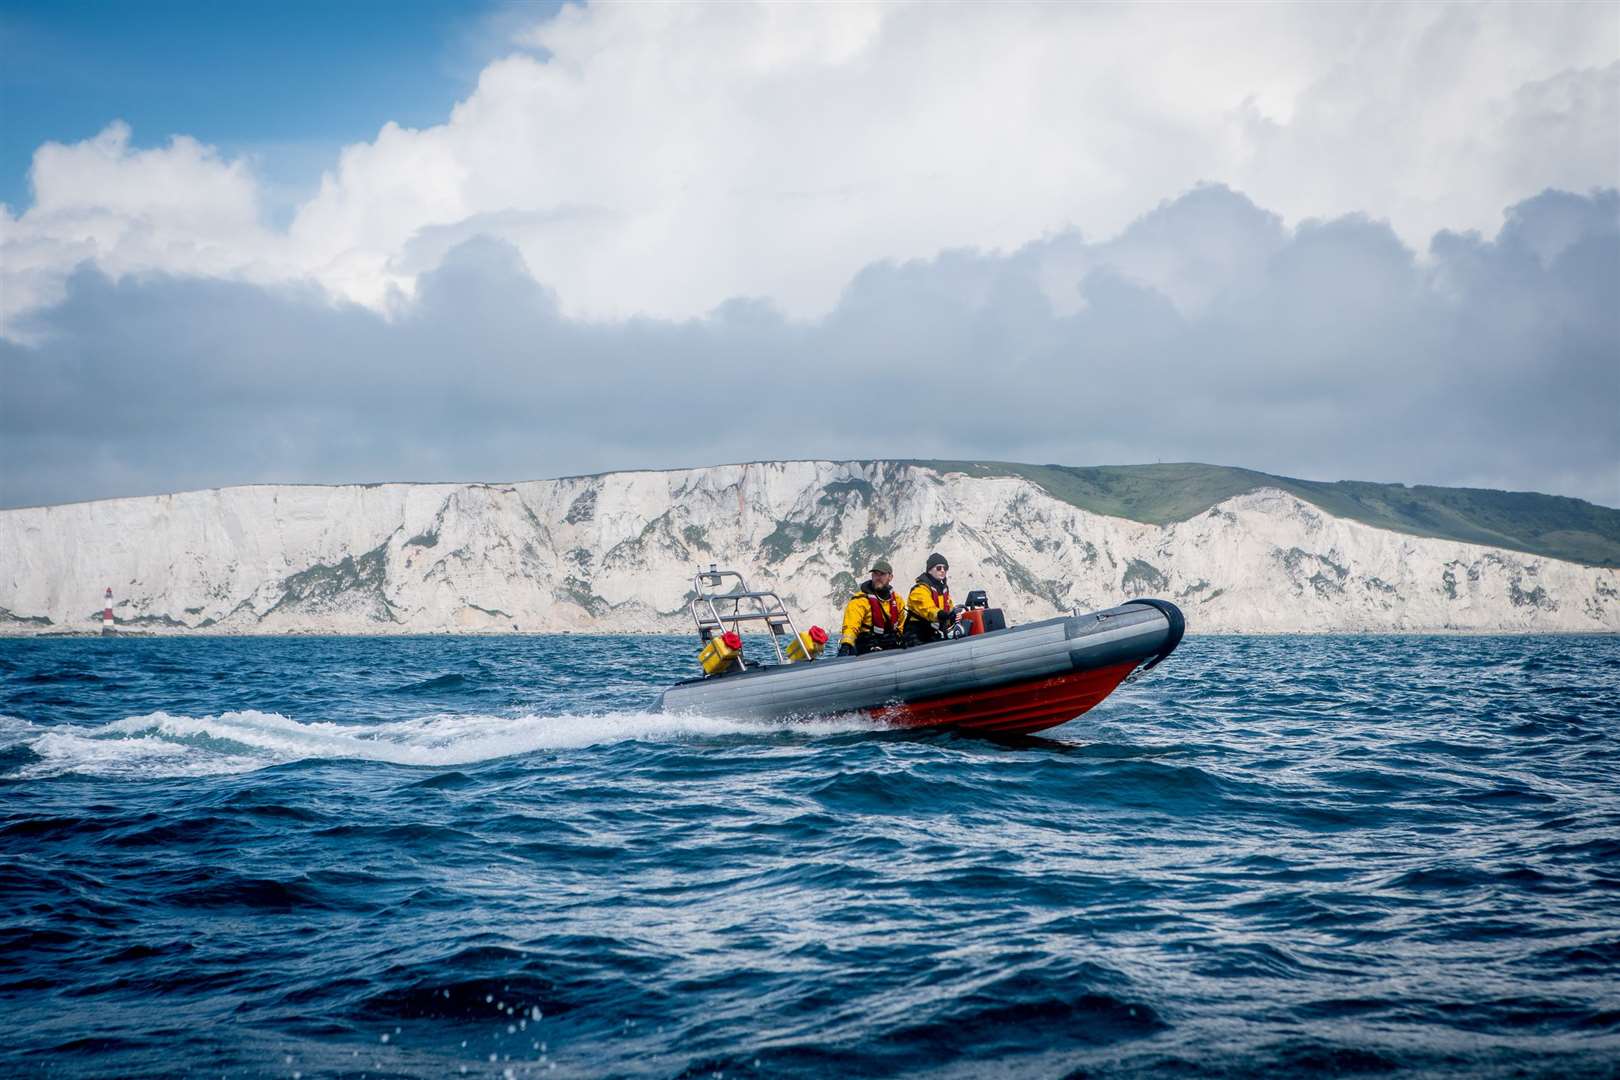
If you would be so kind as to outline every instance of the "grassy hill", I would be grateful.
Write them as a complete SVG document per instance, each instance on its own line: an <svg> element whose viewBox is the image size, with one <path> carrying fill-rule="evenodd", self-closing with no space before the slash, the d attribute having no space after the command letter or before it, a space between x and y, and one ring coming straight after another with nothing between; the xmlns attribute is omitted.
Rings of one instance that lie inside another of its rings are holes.
<svg viewBox="0 0 1620 1080"><path fill-rule="evenodd" d="M910 464L976 476L1018 476L1035 483L1057 498L1091 512L1156 524L1186 520L1231 497L1263 487L1281 488L1333 514L1377 527L1411 534L1501 547L1595 566L1620 567L1620 511L1572 498L1533 493L1345 481L1318 482L1271 475L1251 470L1194 463L1085 467L961 461L917 461Z"/></svg>

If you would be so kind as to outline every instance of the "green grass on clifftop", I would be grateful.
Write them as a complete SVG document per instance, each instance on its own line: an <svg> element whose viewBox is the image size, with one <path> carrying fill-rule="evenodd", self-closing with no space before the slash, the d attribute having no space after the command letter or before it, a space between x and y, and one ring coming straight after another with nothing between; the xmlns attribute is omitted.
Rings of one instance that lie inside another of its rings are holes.
<svg viewBox="0 0 1620 1080"><path fill-rule="evenodd" d="M1159 525L1190 519L1225 500L1266 486L1285 490L1333 515L1408 534L1500 547L1595 566L1620 567L1620 511L1572 498L1533 493L1345 481L1331 482L1307 481L1238 468L1191 463L1085 467L961 461L915 461L908 464L982 477L1017 476L1035 483L1056 498L1088 511Z"/></svg>

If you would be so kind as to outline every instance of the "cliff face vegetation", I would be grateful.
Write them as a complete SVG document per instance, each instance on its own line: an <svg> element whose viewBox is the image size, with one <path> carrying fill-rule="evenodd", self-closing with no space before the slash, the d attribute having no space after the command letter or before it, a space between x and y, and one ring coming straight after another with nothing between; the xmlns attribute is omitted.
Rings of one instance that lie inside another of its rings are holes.
<svg viewBox="0 0 1620 1080"><path fill-rule="evenodd" d="M162 633L656 632L685 630L692 572L713 562L774 586L805 619L829 624L873 559L886 556L907 582L933 549L950 557L954 592L983 587L1015 622L1110 605L1133 596L1155 595L1180 603L1194 632L1391 631L1620 631L1620 512L1555 497L1389 485L1317 484L1210 466L1158 466L1089 470L979 463L783 462L489 485L258 486L0 512L0 631L25 634L98 628L103 590L111 584L119 623Z"/></svg>
<svg viewBox="0 0 1620 1080"><path fill-rule="evenodd" d="M1504 548L1597 566L1620 567L1620 511L1571 498L1534 493L1346 481L1328 482L1302 480L1237 468L1194 463L1085 467L979 462L917 462L925 467L983 477L1016 476L1033 482L1055 498L1096 513L1155 524L1168 524L1192 518L1231 498L1268 488L1289 493L1332 515L1393 531Z"/></svg>

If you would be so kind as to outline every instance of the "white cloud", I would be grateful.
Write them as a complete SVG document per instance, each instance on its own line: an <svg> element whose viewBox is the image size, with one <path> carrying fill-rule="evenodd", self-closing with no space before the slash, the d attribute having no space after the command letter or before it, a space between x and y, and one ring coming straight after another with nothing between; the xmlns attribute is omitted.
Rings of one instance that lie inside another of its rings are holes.
<svg viewBox="0 0 1620 1080"><path fill-rule="evenodd" d="M281 241L261 227L256 183L244 163L225 161L213 150L186 136L175 136L165 148L132 150L128 125L116 121L94 138L72 145L48 143L36 150L32 171L35 204L19 218L0 207L0 319L10 337L15 316L59 300L67 270L88 261L115 275L149 270L269 281L295 271L276 254Z"/></svg>
<svg viewBox="0 0 1620 1080"><path fill-rule="evenodd" d="M0 317L52 303L70 266L87 258L115 275L150 270L260 280L312 277L337 295L386 310L452 244L479 231L509 240L571 315L697 315L734 296L766 296L796 316L827 311L856 270L877 259L927 257L949 247L1011 250L1070 226L1102 238L1202 180L1230 184L1291 222L1358 211L1386 221L1419 252L1438 228L1497 231L1502 207L1550 186L1580 191L1620 180L1620 9L1613 5L885 5L597 5L569 8L527 33L441 125L418 131L387 125L372 142L349 146L283 235L263 228L249 171L182 137L161 149L134 151L121 124L77 146L45 145L35 157L35 205L20 216L0 213Z"/></svg>

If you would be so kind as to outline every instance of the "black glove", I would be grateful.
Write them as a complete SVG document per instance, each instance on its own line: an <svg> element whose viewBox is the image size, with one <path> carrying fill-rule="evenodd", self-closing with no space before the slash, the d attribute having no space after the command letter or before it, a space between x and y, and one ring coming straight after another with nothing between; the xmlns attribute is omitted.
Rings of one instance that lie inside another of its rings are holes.
<svg viewBox="0 0 1620 1080"><path fill-rule="evenodd" d="M840 657L849 656L853 656L855 653L854 645L847 643L841 643L839 647L836 655Z"/></svg>
<svg viewBox="0 0 1620 1080"><path fill-rule="evenodd" d="M941 630L947 629L955 621L955 613L948 609L941 609L938 618L938 623Z"/></svg>

